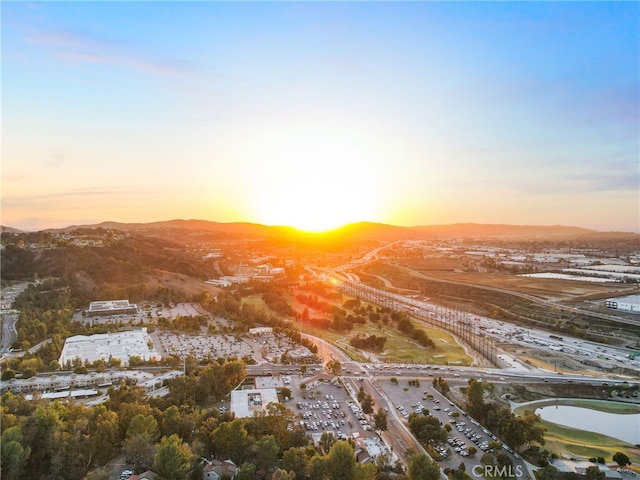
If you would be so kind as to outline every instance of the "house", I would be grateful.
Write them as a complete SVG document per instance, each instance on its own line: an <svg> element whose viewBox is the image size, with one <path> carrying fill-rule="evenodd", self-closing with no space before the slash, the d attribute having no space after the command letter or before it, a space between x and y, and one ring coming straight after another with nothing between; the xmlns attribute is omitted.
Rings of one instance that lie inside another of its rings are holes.
<svg viewBox="0 0 640 480"><path fill-rule="evenodd" d="M203 480L221 480L227 478L232 479L236 477L237 467L231 460L226 460L222 461L216 459L209 461L207 460L203 470Z"/></svg>

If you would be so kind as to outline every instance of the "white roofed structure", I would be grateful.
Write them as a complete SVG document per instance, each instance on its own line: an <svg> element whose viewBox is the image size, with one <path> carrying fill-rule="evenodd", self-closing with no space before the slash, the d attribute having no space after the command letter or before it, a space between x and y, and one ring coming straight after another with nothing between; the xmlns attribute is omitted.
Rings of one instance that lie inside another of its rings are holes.
<svg viewBox="0 0 640 480"><path fill-rule="evenodd" d="M79 335L67 338L58 363L64 366L68 361L72 361L76 358L80 358L84 362L92 363L100 358L106 362L111 358L119 358L124 366L128 365L130 356L139 356L142 360L159 359L160 355L155 349L145 327L140 329L115 333L99 334L88 336Z"/></svg>

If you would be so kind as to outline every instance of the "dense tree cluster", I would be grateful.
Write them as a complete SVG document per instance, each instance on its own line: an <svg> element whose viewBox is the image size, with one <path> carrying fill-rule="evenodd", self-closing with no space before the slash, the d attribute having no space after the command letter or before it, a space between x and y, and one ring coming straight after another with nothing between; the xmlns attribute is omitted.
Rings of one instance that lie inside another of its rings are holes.
<svg viewBox="0 0 640 480"><path fill-rule="evenodd" d="M49 280L38 285L29 285L16 299L13 306L20 311L16 327L20 344L16 346L25 349L49 338L57 337L58 339L77 334L85 334L89 331L82 325L72 321L75 305L70 289L61 281ZM57 339L53 345L48 346L47 351L42 353L49 360L59 357L62 346Z"/></svg>
<svg viewBox="0 0 640 480"><path fill-rule="evenodd" d="M357 464L352 443L327 437L321 440L318 452L309 445L305 431L295 426L293 412L280 403L269 404L266 410L251 418L236 419L213 408L206 408L198 404L180 403L173 389L168 399L149 399L140 387L123 385L109 390L109 400L103 405L89 407L65 401L43 401L27 402L23 397L8 393L2 396L2 477L11 480L26 478L55 479L82 479L92 468L98 468L90 478L99 478L104 472L100 467L121 454L139 471L152 469L164 478L178 479L201 478L202 464L196 459L205 458L230 459L239 466L238 477L247 479L268 478L293 478L305 480L346 479L374 480L379 472L375 464ZM201 373L196 388L216 382L216 375L226 376L213 371ZM227 384L233 383L232 374L227 380Z"/></svg>
<svg viewBox="0 0 640 480"><path fill-rule="evenodd" d="M508 406L504 406L496 403L485 403L484 398L485 384L472 378L468 380L467 393L467 400L465 408L468 414L499 435L511 447L519 451L524 447L536 444L544 445L544 427L539 425L540 419L534 412L528 410L521 416L515 415Z"/></svg>
<svg viewBox="0 0 640 480"><path fill-rule="evenodd" d="M408 418L409 424L409 428L419 442L420 441L424 446L433 443L437 444L445 443L447 438L447 433L437 418L429 415L422 415L414 413L411 413Z"/></svg>
<svg viewBox="0 0 640 480"><path fill-rule="evenodd" d="M311 295L299 294L296 296L296 300L301 303L307 305L313 309L321 311L325 313L329 313L332 309L332 305L324 300L320 300L317 295Z"/></svg>
<svg viewBox="0 0 640 480"><path fill-rule="evenodd" d="M384 346L388 337L372 335L366 336L364 334L360 334L350 339L350 344L356 348L380 352L384 350Z"/></svg>
<svg viewBox="0 0 640 480"><path fill-rule="evenodd" d="M434 348L435 346L434 342L429 338L424 330L416 328L411 320L406 314L402 313L399 317L398 324L398 329L402 332L416 341L421 345L427 348Z"/></svg>

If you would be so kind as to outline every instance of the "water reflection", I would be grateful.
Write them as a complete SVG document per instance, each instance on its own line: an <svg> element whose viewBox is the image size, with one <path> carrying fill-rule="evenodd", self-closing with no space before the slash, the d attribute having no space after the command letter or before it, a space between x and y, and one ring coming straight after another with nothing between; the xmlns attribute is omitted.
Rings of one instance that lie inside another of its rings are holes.
<svg viewBox="0 0 640 480"><path fill-rule="evenodd" d="M542 419L561 425L587 431L599 433L609 436L634 444L640 444L640 414L617 414L604 412L575 406L558 405L556 406L548 406L536 409L536 413L540 415Z"/></svg>

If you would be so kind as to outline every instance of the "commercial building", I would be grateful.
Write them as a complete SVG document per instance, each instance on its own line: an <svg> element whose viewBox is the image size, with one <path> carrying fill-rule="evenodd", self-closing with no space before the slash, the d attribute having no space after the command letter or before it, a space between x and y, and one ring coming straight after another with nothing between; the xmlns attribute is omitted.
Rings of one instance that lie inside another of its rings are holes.
<svg viewBox="0 0 640 480"><path fill-rule="evenodd" d="M107 362L112 358L120 359L122 365L128 366L130 357L137 356L144 360L159 359L160 355L155 349L145 327L140 329L122 332L102 334L87 336L80 335L67 338L59 360L60 365L64 366L78 357L84 363L92 363L100 359Z"/></svg>
<svg viewBox="0 0 640 480"><path fill-rule="evenodd" d="M606 300L605 304L607 308L623 311L631 313L640 314L640 295L630 295L630 296L615 298L610 298Z"/></svg>
<svg viewBox="0 0 640 480"><path fill-rule="evenodd" d="M231 401L230 410L234 413L236 418L248 418L253 416L257 411L266 411L266 408L269 403L278 403L278 398L277 393L275 388L270 388L266 389L257 389L235 390L231 392Z"/></svg>
<svg viewBox="0 0 640 480"><path fill-rule="evenodd" d="M136 304L130 304L128 300L110 300L108 301L99 301L91 302L89 308L85 311L89 317L98 316L104 316L126 314L134 314L138 313L138 308Z"/></svg>

